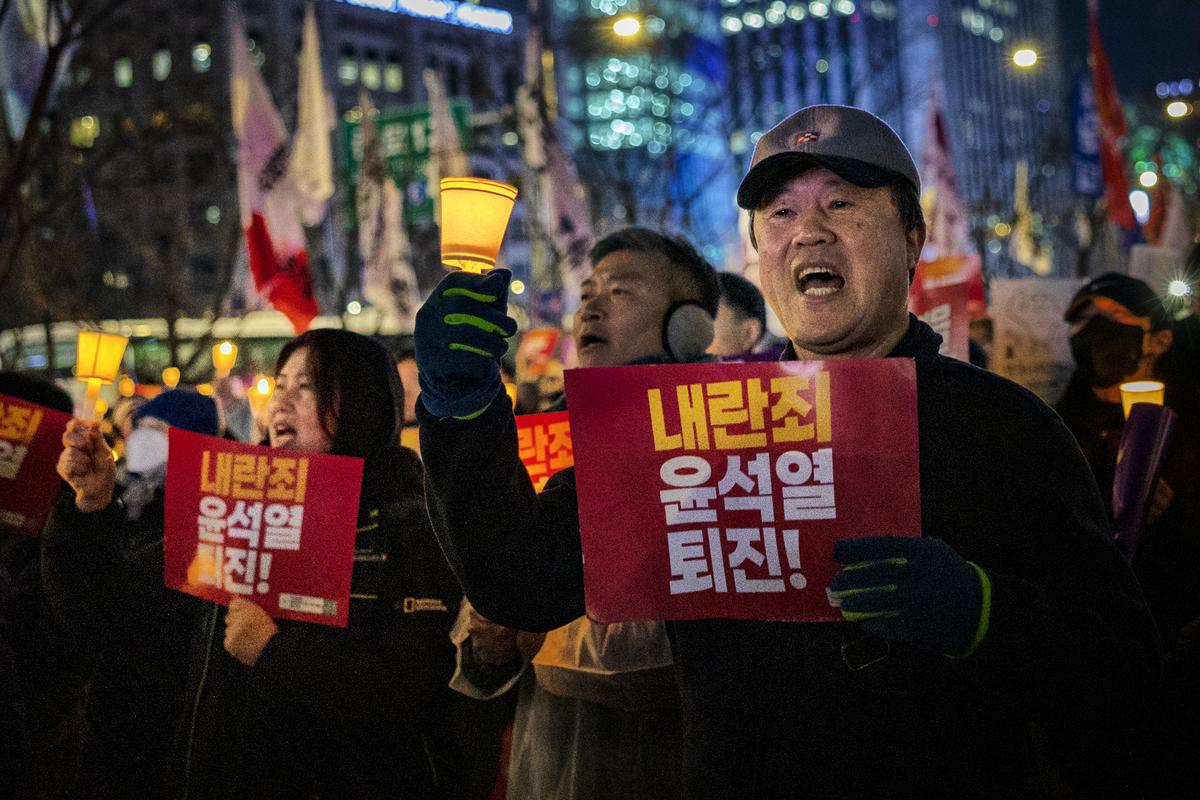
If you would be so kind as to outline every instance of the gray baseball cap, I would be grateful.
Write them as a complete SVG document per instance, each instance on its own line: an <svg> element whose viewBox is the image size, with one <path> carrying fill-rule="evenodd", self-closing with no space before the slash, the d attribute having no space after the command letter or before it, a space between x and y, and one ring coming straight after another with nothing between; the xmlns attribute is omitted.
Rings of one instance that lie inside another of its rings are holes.
<svg viewBox="0 0 1200 800"><path fill-rule="evenodd" d="M886 185L898 179L906 179L919 194L920 178L911 154L895 131L879 117L859 108L837 105L816 105L801 109L781 122L761 137L756 145L750 169L740 184L737 194L737 204L746 210L756 207L763 194L781 178L780 169L798 163L811 163L827 168L853 184L872 188Z"/></svg>

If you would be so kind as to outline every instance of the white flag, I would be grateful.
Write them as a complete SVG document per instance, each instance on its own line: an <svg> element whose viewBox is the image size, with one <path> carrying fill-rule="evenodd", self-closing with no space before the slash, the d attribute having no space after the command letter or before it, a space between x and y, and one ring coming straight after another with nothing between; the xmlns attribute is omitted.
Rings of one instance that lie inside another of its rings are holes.
<svg viewBox="0 0 1200 800"><path fill-rule="evenodd" d="M393 312L400 318L402 330L412 330L415 323L415 314L420 304L415 273L411 265L410 246L404 226L402 197L383 157L375 109L367 93L363 90L360 94L360 104L363 113L362 132L363 154L359 169L356 199L359 249L363 260L362 291L365 298L373 305Z"/></svg>
<svg viewBox="0 0 1200 800"><path fill-rule="evenodd" d="M291 321L297 333L304 331L319 311L312 292L306 247L299 214L299 195L288 173L288 146L286 129L256 66L251 60L240 15L231 7L229 16L233 65L231 80L231 98L234 133L238 143L238 188L240 215L256 290Z"/></svg>
<svg viewBox="0 0 1200 800"><path fill-rule="evenodd" d="M319 223L325 214L328 202L334 191L331 145L331 133L334 123L330 100L325 90L320 59L320 46L314 9L311 2L306 9L299 69L297 129L293 142L290 170L296 186L300 193L302 218L305 224L314 225Z"/></svg>
<svg viewBox="0 0 1200 800"><path fill-rule="evenodd" d="M462 149L460 137L452 116L445 87L438 73L426 67L422 76L427 92L431 123L430 152L426 167L427 193L434 202L435 218L439 216L438 199L441 179L445 177L462 177L470 175L469 161Z"/></svg>
<svg viewBox="0 0 1200 800"><path fill-rule="evenodd" d="M550 239L561 275L564 313L570 315L578 307L582 281L588 273L588 254L594 242L594 236L582 186L572 159L555 126L546 113L540 30L532 26L526 42L524 84L519 88L517 97L518 123L527 168L537 179L541 208L537 209L542 228Z"/></svg>
<svg viewBox="0 0 1200 800"><path fill-rule="evenodd" d="M921 255L923 260L930 261L970 253L967 220L962 200L958 192L956 178L948 142L945 119L937 93L930 97L928 122L922 149L920 172L923 186L922 203L927 225L926 251Z"/></svg>
<svg viewBox="0 0 1200 800"><path fill-rule="evenodd" d="M1043 276L1049 275L1052 269L1052 256L1048 242L1039 247L1033 236L1031 213L1029 205L1028 172L1028 163L1024 159L1016 163L1014 190L1014 219L1009 246L1009 255L1012 260L1029 268L1036 274Z"/></svg>

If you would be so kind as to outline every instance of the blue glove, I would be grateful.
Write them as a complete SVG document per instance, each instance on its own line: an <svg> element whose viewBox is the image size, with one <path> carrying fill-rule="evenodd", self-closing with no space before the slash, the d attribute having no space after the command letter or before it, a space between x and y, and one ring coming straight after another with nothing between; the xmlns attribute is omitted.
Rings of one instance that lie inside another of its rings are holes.
<svg viewBox="0 0 1200 800"><path fill-rule="evenodd" d="M842 616L848 621L860 622L866 632L884 639L903 641L950 656L965 658L977 649L986 635L991 612L991 583L987 575L980 567L964 559L942 540L934 538L870 537L835 542L834 557L843 566L830 583L831 594L841 601Z"/></svg>
<svg viewBox="0 0 1200 800"><path fill-rule="evenodd" d="M506 314L508 285L512 275L508 270L496 269L484 275L458 271L447 274L416 314L414 341L421 394L420 401L431 414L440 417L471 418L483 412L501 392L500 361L507 350L506 338L516 334L518 324Z"/></svg>

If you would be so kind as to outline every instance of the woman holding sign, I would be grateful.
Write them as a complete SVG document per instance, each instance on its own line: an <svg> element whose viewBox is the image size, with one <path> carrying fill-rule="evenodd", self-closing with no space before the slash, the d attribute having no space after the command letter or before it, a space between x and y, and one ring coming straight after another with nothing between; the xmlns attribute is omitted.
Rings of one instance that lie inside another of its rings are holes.
<svg viewBox="0 0 1200 800"><path fill-rule="evenodd" d="M398 444L402 390L388 351L369 338L338 330L315 330L288 342L277 361L277 387L267 413L271 446L288 450L358 457L365 460L347 629L273 619L254 601L235 597L227 609L207 603L198 616L190 661L191 674L168 776L168 798L437 797L445 792L432 724L454 664L448 633L461 592L444 561L425 515L420 462ZM65 476L74 486L83 480L68 470Z"/></svg>

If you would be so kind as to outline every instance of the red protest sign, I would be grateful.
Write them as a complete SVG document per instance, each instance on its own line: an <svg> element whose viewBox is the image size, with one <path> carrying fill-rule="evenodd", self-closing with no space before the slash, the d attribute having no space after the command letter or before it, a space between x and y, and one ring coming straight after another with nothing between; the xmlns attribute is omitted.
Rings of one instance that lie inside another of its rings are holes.
<svg viewBox="0 0 1200 800"><path fill-rule="evenodd" d="M938 352L965 361L969 361L969 325L970 319L968 311L969 287L967 283L957 283L928 288L920 292L910 292L909 309L944 339Z"/></svg>
<svg viewBox="0 0 1200 800"><path fill-rule="evenodd" d="M35 536L40 534L51 509L60 485L55 466L63 449L62 438L71 415L5 395L0 395L0 525L21 534Z"/></svg>
<svg viewBox="0 0 1200 800"><path fill-rule="evenodd" d="M566 384L574 443L588 617L600 622L716 618L818 621L841 619L825 589L839 567L831 557L835 540L873 535L920 536L920 512L915 367L910 359L849 359L836 361L603 368L567 371Z"/></svg>
<svg viewBox="0 0 1200 800"><path fill-rule="evenodd" d="M574 464L573 451L567 412L553 412L540 414L522 415L516 417L518 440L518 455L525 466L536 491L541 491L547 481L553 474Z"/></svg>
<svg viewBox="0 0 1200 800"><path fill-rule="evenodd" d="M169 433L169 453L165 497L164 544L164 585L224 605L234 596L247 597L276 617L345 627L347 620L363 463L360 459L261 447L173 429Z"/></svg>

